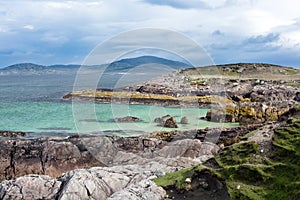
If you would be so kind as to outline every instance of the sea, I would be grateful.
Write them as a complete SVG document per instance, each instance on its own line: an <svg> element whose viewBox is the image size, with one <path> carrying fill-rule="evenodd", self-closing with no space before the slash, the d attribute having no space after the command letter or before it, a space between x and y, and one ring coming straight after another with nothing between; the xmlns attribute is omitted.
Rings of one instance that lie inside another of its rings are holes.
<svg viewBox="0 0 300 200"><path fill-rule="evenodd" d="M168 114L175 116L178 122L184 116L188 117L189 124L179 124L178 130L187 130L211 127L230 126L235 126L238 124L230 123L214 123L199 119L207 114L208 109L196 108L167 107L148 105L140 105L97 103L91 101L87 102L74 102L61 99L64 95L73 90L74 82L76 79L76 72L69 73L43 74L13 74L0 76L0 130L13 131L22 131L27 133L27 138L50 137L65 137L80 134L134 136L156 131L169 130L174 130L158 126L153 121L156 117L161 117ZM103 76L101 88L113 88L116 80L120 78L120 74L111 73ZM110 119L131 116L140 118L142 122L122 123L112 122Z"/></svg>

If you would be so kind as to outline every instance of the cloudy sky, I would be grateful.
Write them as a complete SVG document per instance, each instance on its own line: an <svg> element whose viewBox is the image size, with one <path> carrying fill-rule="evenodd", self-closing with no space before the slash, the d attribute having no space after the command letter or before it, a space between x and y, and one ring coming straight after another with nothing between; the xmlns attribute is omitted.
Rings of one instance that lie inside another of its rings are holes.
<svg viewBox="0 0 300 200"><path fill-rule="evenodd" d="M98 45L114 36L124 32L141 28L151 28L168 29L182 34L198 43L208 54L216 64L239 62L261 62L300 67L300 1L294 0L277 1L271 0L125 0L112 0L94 1L80 0L76 1L8 0L0 1L0 68L19 62L30 62L47 65L61 63L61 64L76 63L81 64L89 53Z"/></svg>

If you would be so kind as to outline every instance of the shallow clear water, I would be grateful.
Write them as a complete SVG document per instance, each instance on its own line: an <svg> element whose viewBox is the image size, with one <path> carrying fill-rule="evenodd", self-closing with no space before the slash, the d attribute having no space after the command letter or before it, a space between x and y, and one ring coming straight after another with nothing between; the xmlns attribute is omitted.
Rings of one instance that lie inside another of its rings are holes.
<svg viewBox="0 0 300 200"><path fill-rule="evenodd" d="M208 122L199 118L205 116L207 109L181 108L166 107L146 105L131 105L109 104L94 104L91 102L73 104L70 102L60 100L62 96L73 89L74 74L63 75L41 75L19 76L0 76L0 130L22 131L27 132L33 136L48 136L52 135L59 136L64 136L78 133L83 134L92 133L110 135L137 135L158 130L173 130L157 126L153 121L156 117L161 117L168 114L175 116L178 122L184 116L188 116L189 124L185 125L179 124L179 129L183 130L219 126L234 126L237 124L224 124ZM143 122L133 123L122 123L108 122L109 119L126 116L132 116L140 118Z"/></svg>
<svg viewBox="0 0 300 200"><path fill-rule="evenodd" d="M106 104L95 104L95 111L96 117L91 117L82 111L82 114L74 119L72 109L72 104L64 102L2 102L0 106L0 115L6 117L1 117L0 126L0 130L6 130L32 132L31 135L61 135L63 136L77 133L76 127L79 129L81 134L95 133L109 135L137 135L158 130L171 130L173 129L159 127L153 121L156 117L160 117L164 115L169 114L176 117L177 121L180 121L181 117L188 116L189 124L183 125L179 124L179 129L184 130L209 127L236 125L234 124L213 123L198 119L205 115L208 109L180 108L162 107L158 106L140 105L128 105ZM111 118L124 117L129 115L140 118L143 122L127 123L122 123L108 122ZM84 108L87 103L78 103L78 106Z"/></svg>

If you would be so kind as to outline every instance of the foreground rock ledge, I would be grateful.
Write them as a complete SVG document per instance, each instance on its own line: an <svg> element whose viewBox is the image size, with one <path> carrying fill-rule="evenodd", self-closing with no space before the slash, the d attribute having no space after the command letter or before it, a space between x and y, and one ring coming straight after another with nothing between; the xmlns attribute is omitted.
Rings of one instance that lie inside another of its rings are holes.
<svg viewBox="0 0 300 200"><path fill-rule="evenodd" d="M123 138L119 137L93 136L72 137L67 139L57 138L43 138L36 140L7 140L0 141L1 166L0 166L2 182L0 186L0 199L98 199L104 199L108 197L111 199L120 199L121 196L130 196L134 199L161 199L165 194L164 190L154 184L150 179L162 176L167 172L171 172L196 165L210 158L219 151L220 147L215 144L210 142L215 134L220 134L220 143L227 136L223 134L230 131L234 134L229 135L229 140L239 137L238 133L247 133L248 128L243 128L229 128L206 130L179 131L166 141L156 132L147 136ZM26 175L28 174L38 174L36 175Z"/></svg>
<svg viewBox="0 0 300 200"><path fill-rule="evenodd" d="M29 175L18 178L16 180L6 181L2 182L0 188L0 199L6 200L15 199L60 199L64 200L75 199L105 199L110 196L112 196L108 199L118 199L126 197L130 197L130 199L162 199L166 193L162 188L157 186L150 180L147 178L156 177L154 172L158 169L162 169L161 173L171 171L173 170L169 167L153 162L148 164L143 166L137 165L119 166L107 168L95 167L96 168L74 170L67 173L56 179L53 179L48 176L42 175Z"/></svg>
<svg viewBox="0 0 300 200"><path fill-rule="evenodd" d="M178 131L170 136L169 140L164 140L159 133L154 133L147 136L126 138L99 136L73 137L66 139L53 138L28 141L16 140L0 141L1 149L1 173L2 179L13 179L1 181L0 190L0 199L116 199L127 197L133 199L164 199L166 192L151 181L155 177L161 177L167 173L197 165L211 158L225 146L239 141L246 134L255 130L259 130L253 139L258 140L267 138L269 142L271 137L266 137L263 133L278 126L281 122L274 124L244 126L232 128L220 128L184 131ZM221 189L226 196L227 190L225 184ZM25 175L33 173L40 175Z"/></svg>
<svg viewBox="0 0 300 200"><path fill-rule="evenodd" d="M145 191L141 193L147 196L147 190L152 188L155 191L163 191L154 185L148 178L151 177L161 176L166 173L194 165L209 158L218 151L219 147L215 144L208 142L202 142L198 139L187 137L169 142L158 139L154 137L133 137L129 138L98 136L83 136L81 137L72 137L67 139L57 138L43 138L35 140L4 140L0 141L0 177L2 181L0 188L0 199L70 199L78 198L81 199L104 199L114 193L130 186L134 189L125 192L133 192L135 187L141 187L145 186ZM98 166L94 168L88 167Z"/></svg>

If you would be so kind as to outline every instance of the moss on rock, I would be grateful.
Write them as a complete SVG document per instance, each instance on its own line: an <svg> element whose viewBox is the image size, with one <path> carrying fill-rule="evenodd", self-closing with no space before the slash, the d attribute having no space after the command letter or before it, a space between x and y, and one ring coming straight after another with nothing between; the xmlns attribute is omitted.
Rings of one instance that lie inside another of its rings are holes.
<svg viewBox="0 0 300 200"><path fill-rule="evenodd" d="M172 185L182 189L185 185L184 180L188 177L192 177L194 174L204 170L209 170L212 175L226 182L226 186L232 199L251 199L255 200L260 199L282 199L293 200L300 199L300 119L290 121L290 124L275 130L275 135L272 142L273 148L272 153L268 156L261 154L258 144L251 142L244 142L232 145L227 147L216 156L215 159L219 167L215 168L205 167L203 165L178 171L174 173L170 173L165 176L155 180L158 185L165 187Z"/></svg>

